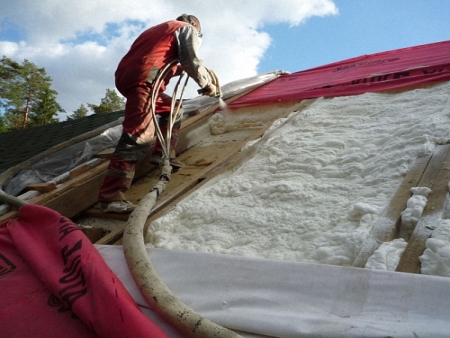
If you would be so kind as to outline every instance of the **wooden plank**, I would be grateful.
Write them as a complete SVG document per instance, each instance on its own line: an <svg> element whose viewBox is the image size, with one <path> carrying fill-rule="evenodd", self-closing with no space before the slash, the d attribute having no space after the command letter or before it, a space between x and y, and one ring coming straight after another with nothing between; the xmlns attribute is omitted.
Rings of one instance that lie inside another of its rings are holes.
<svg viewBox="0 0 450 338"><path fill-rule="evenodd" d="M419 258L423 253L426 247L426 241L431 235L436 223L440 220L448 197L448 183L450 180L450 145L439 146L439 157L441 164L433 166L434 176L431 171L424 176L425 181L423 186L429 187L432 191L428 199L427 203L411 237L395 271L411 273L420 273L421 264ZM436 162L439 162L437 158Z"/></svg>
<svg viewBox="0 0 450 338"><path fill-rule="evenodd" d="M57 189L57 187L55 183L51 182L48 182L44 183L37 183L29 184L27 187L28 190L33 190L37 191L41 193L45 193L50 192Z"/></svg>
<svg viewBox="0 0 450 338"><path fill-rule="evenodd" d="M103 177L109 162L103 162L98 165L87 172L73 179L63 183L55 190L49 193L41 195L29 201L29 203L37 204L46 206L62 214L67 217L72 217L81 212L85 208L89 206L87 202L88 200L92 205L93 196L98 197L92 192L96 189L95 185L98 184L99 176ZM8 219L17 217L17 209L4 215L0 216L0 222ZM91 189L87 189L90 185Z"/></svg>
<svg viewBox="0 0 450 338"><path fill-rule="evenodd" d="M113 154L115 150L115 148L109 148L95 154L95 157L103 159L111 159Z"/></svg>
<svg viewBox="0 0 450 338"><path fill-rule="evenodd" d="M434 227L441 218L442 212L435 212L442 209L445 203L445 198L448 193L437 192L439 193L432 193L429 199L422 215L417 224L412 236L408 242L407 246L401 257L400 261L395 270L399 272L416 273L420 273L421 265L419 257L422 255L426 248L426 240L431 237Z"/></svg>
<svg viewBox="0 0 450 338"><path fill-rule="evenodd" d="M52 209L69 218L74 217L93 204L97 202L99 188L103 181L105 174L104 170L88 180L72 186L71 188L59 194L53 198L45 202L44 205Z"/></svg>
<svg viewBox="0 0 450 338"><path fill-rule="evenodd" d="M90 166L86 164L82 165L81 165L73 169L69 172L69 179L71 180L75 178L76 177L80 176L82 174L86 173L90 168Z"/></svg>
<svg viewBox="0 0 450 338"><path fill-rule="evenodd" d="M437 180L440 180L439 175L443 174L442 170L445 166L448 159L450 149L450 145L446 144L447 145L437 145L429 165L428 165L427 169L422 176L419 183L421 185L419 186L428 187L433 190L435 186L438 190L440 188L435 184Z"/></svg>
<svg viewBox="0 0 450 338"><path fill-rule="evenodd" d="M71 180L85 173L97 165L103 160L99 158L93 158L93 159L74 168L69 172L69 180Z"/></svg>
<svg viewBox="0 0 450 338"><path fill-rule="evenodd" d="M364 242L361 250L354 262L352 266L359 267L364 267L368 259L383 242L389 241L397 237L400 230L401 216L401 212L405 209L407 200L411 197L410 189L416 186L420 186L432 188L436 177L444 161L447 157L449 145L437 146L432 155L417 160L412 170L409 171L396 194L392 200L388 208L381 216L378 223L374 228L369 236Z"/></svg>
<svg viewBox="0 0 450 338"><path fill-rule="evenodd" d="M354 267L365 267L368 259L379 247L383 243L391 240L396 237L401 216L402 211L405 209L407 201L411 196L411 188L417 186L432 157L432 154L429 156L418 158L410 169L391 200L388 206L380 216L378 222L373 228L368 237L364 242L360 251L353 264Z"/></svg>
<svg viewBox="0 0 450 338"><path fill-rule="evenodd" d="M439 184L440 183L436 184L436 180L440 180L439 175L443 174L442 170L445 166L445 162L450 154L450 145L438 145L433 153L432 157L429 164L421 177L417 185L419 187L426 187L435 190L440 189ZM399 233L399 237L409 240L407 233L404 233L400 225Z"/></svg>

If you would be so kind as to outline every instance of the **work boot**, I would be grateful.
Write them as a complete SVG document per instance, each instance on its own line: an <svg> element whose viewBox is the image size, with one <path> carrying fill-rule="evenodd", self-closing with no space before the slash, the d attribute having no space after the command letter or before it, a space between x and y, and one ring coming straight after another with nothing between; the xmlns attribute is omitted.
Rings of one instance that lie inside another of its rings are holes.
<svg viewBox="0 0 450 338"><path fill-rule="evenodd" d="M126 200L123 200L119 201L109 201L101 202L101 208L102 212L107 213L118 213L123 214L132 212L136 207L136 205L135 205L130 202Z"/></svg>

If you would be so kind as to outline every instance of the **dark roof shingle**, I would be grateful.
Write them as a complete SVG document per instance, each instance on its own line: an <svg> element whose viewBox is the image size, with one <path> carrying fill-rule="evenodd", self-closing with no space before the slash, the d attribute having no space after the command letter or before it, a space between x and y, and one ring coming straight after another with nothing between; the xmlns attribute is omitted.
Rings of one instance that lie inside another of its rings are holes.
<svg viewBox="0 0 450 338"><path fill-rule="evenodd" d="M124 110L105 114L93 114L82 118L56 123L8 132L0 133L0 173L39 154L54 146L107 124L118 119L124 115Z"/></svg>

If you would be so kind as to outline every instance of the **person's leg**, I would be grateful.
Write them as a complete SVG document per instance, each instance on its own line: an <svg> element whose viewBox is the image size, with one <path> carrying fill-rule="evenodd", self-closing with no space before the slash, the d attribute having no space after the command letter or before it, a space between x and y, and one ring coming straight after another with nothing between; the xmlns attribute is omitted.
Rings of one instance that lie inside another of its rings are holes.
<svg viewBox="0 0 450 338"><path fill-rule="evenodd" d="M138 86L126 95L127 101L122 135L117 144L113 157L110 161L105 178L99 190L98 200L102 203L102 208L107 212L128 212L132 210L134 206L126 201L125 192L130 188L135 172L135 166L138 160L142 159L148 151L154 135L154 126L152 117L148 112L148 106L149 88L145 86Z"/></svg>
<svg viewBox="0 0 450 338"><path fill-rule="evenodd" d="M135 174L135 169L137 161L144 158L150 147L150 143L139 144L131 137L127 134L122 134L112 158L110 161L104 180L99 190L98 200L102 203L102 209L106 212L128 212L133 210L134 206L126 200L125 193L130 187Z"/></svg>
<svg viewBox="0 0 450 338"><path fill-rule="evenodd" d="M108 202L126 200L124 192L128 190L131 185L132 180L134 176L135 167L135 163L129 162L119 158L112 158L110 161L105 178L99 190L98 200L101 202Z"/></svg>
<svg viewBox="0 0 450 338"><path fill-rule="evenodd" d="M149 142L153 139L155 131L155 127L152 114L150 110L151 102L151 87L144 85L140 85L135 87L124 95L127 99L126 103L124 120L122 124L123 128L123 132L133 136L136 141L143 143Z"/></svg>
<svg viewBox="0 0 450 338"><path fill-rule="evenodd" d="M138 144L127 134L122 134L108 167L104 181L99 191L99 201L117 201L126 199L124 194L130 187L135 174L135 164L146 155L150 147L150 143Z"/></svg>

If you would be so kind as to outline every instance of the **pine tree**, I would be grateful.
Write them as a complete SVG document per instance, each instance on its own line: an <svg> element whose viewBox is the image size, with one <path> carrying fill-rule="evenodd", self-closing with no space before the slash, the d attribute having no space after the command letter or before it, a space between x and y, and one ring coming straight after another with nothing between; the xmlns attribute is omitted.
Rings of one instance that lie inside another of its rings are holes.
<svg viewBox="0 0 450 338"><path fill-rule="evenodd" d="M89 111L85 105L83 104L81 104L79 108L72 113L71 115L67 116L67 120L74 120L83 117L87 116L87 115Z"/></svg>
<svg viewBox="0 0 450 338"><path fill-rule="evenodd" d="M11 59L4 56L0 61L0 103L4 110L4 118L7 130L12 130L26 128L33 125L50 123L55 122L54 116L59 112L64 112L56 101L57 92L51 89L51 85L52 79L46 73L45 68L39 68L31 62L25 59L21 64Z"/></svg>
<svg viewBox="0 0 450 338"><path fill-rule="evenodd" d="M59 112L63 112L63 110L56 100L56 91L49 88L45 88L44 90L38 93L36 99L33 103L30 114L29 119L29 126L38 126L58 122L59 120L55 117Z"/></svg>
<svg viewBox="0 0 450 338"><path fill-rule="evenodd" d="M102 114L122 110L125 108L125 99L119 96L115 90L111 89L106 89L106 93L105 97L101 99L100 105L88 104L89 107L97 114Z"/></svg>

